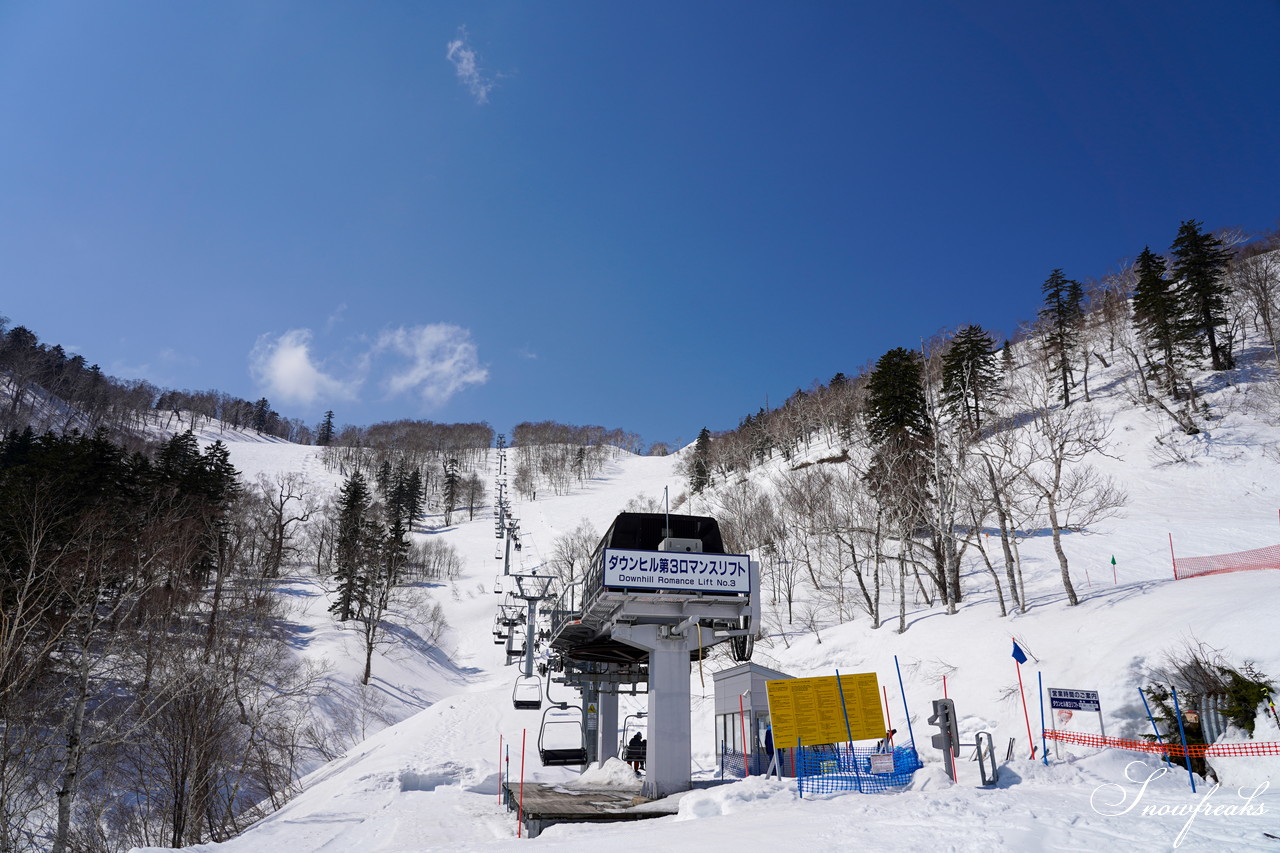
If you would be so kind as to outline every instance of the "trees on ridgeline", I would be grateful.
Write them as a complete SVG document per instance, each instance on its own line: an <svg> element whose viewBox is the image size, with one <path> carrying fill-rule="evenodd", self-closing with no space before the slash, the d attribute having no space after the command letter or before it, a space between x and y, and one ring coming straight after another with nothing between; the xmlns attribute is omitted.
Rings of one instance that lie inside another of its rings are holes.
<svg viewBox="0 0 1280 853"><path fill-rule="evenodd" d="M1040 343L1053 373L1058 377L1062 406L1068 406L1072 403L1071 392L1073 381L1072 362L1079 345L1080 329L1083 313L1083 289L1077 281L1066 278L1061 269L1055 269L1042 286L1044 303L1039 313Z"/></svg>
<svg viewBox="0 0 1280 853"><path fill-rule="evenodd" d="M1226 274L1231 258L1231 253L1220 238L1200 231L1201 222L1186 220L1181 225L1171 248L1173 258L1172 275L1179 281L1189 320L1204 341L1214 370L1225 370L1235 366L1232 335L1220 336L1220 328L1228 324L1227 301L1231 289Z"/></svg>

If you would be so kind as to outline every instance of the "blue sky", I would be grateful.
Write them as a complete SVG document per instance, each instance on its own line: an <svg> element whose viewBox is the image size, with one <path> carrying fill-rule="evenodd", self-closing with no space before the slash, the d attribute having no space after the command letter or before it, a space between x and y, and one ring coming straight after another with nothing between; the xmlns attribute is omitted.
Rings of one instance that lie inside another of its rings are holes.
<svg viewBox="0 0 1280 853"><path fill-rule="evenodd" d="M1280 224L1279 2L645 2L2 2L0 17L0 314L124 377L270 400L282 414L315 422L329 408L341 424L401 418L490 422L500 432L525 419L622 427L653 441L690 441L703 425L716 430L837 372L854 373L887 350L969 322L1007 334L1039 308L1040 286L1055 267L1078 279L1102 276L1147 245L1164 252L1184 219L1260 231Z"/></svg>

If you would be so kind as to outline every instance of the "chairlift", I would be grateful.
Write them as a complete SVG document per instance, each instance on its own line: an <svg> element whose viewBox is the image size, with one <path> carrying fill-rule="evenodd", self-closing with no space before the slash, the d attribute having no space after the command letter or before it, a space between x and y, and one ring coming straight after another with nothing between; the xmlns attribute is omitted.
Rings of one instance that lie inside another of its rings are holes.
<svg viewBox="0 0 1280 853"><path fill-rule="evenodd" d="M494 586L493 590L494 594L502 594L503 591L501 579L502 575L498 575L495 579Z"/></svg>
<svg viewBox="0 0 1280 853"><path fill-rule="evenodd" d="M521 629L513 628L508 632L506 653L508 665L515 660L521 659L525 656L526 642L525 632ZM515 645L518 640L519 646Z"/></svg>
<svg viewBox="0 0 1280 853"><path fill-rule="evenodd" d="M581 706L555 702L544 711L538 741L538 748L541 761L544 767L561 766L585 766L588 762L587 737L584 712ZM548 716L554 709L562 712L558 718Z"/></svg>
<svg viewBox="0 0 1280 853"><path fill-rule="evenodd" d="M539 710L542 706L542 691L541 680L535 676L520 676L516 681L513 690L513 705L516 710Z"/></svg>
<svg viewBox="0 0 1280 853"><path fill-rule="evenodd" d="M647 724L642 727L638 725L633 725L632 720L641 720L648 715L646 711L640 711L626 716L618 751L623 761L644 763L647 756L647 739L643 736L647 734ZM643 727L642 745L634 748L630 742L632 736L641 732Z"/></svg>

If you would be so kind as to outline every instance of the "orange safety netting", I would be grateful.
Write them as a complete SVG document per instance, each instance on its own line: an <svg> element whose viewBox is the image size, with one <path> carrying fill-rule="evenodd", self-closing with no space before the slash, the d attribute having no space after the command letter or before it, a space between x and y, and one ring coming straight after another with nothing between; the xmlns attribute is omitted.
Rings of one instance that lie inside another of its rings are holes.
<svg viewBox="0 0 1280 853"><path fill-rule="evenodd" d="M1272 569L1280 570L1280 545L1221 555L1174 559L1174 573L1175 579L1240 571Z"/></svg>
<svg viewBox="0 0 1280 853"><path fill-rule="evenodd" d="M1068 731L1044 730L1044 737L1064 742L1097 748L1111 748L1151 753L1181 758L1189 753L1192 758L1267 755L1280 755L1280 742L1252 742L1222 743L1210 745L1189 745L1184 748L1181 743L1167 742L1163 744L1154 741L1125 739Z"/></svg>

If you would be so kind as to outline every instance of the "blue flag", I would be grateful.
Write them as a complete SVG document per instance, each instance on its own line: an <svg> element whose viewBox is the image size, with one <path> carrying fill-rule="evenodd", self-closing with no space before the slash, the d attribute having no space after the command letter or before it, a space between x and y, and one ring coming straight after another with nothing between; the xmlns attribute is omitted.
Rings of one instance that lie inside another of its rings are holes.
<svg viewBox="0 0 1280 853"><path fill-rule="evenodd" d="M1019 664L1027 662L1027 655L1014 640L1013 645L1012 656Z"/></svg>

